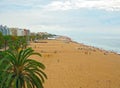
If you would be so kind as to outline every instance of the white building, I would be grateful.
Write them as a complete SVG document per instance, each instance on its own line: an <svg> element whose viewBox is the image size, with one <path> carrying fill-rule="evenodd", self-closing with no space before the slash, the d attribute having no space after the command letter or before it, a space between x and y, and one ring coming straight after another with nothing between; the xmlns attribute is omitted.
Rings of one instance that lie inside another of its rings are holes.
<svg viewBox="0 0 120 88"><path fill-rule="evenodd" d="M24 36L24 30L22 29L17 29L17 36Z"/></svg>

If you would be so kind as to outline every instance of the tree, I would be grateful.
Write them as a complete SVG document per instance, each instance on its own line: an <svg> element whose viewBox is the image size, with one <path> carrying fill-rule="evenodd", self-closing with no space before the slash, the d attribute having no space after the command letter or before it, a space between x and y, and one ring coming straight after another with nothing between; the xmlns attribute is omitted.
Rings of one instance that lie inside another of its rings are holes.
<svg viewBox="0 0 120 88"><path fill-rule="evenodd" d="M27 47L28 43L27 36L20 36L18 40L20 45L20 48L25 49Z"/></svg>
<svg viewBox="0 0 120 88"><path fill-rule="evenodd" d="M19 40L17 36L11 36L11 38L8 44L9 50L11 50L13 52L18 52L18 51L20 48L20 44Z"/></svg>
<svg viewBox="0 0 120 88"><path fill-rule="evenodd" d="M4 36L4 47L6 51L6 47L8 46L8 41L10 40L10 36L9 35L5 35L7 36Z"/></svg>
<svg viewBox="0 0 120 88"><path fill-rule="evenodd" d="M27 38L24 36L12 36L8 44L9 50L11 50L16 52L20 49L24 49L27 48L28 43L27 42Z"/></svg>
<svg viewBox="0 0 120 88"><path fill-rule="evenodd" d="M32 59L27 59L32 55L36 55L41 56L41 54L34 52L35 51L30 48L26 48L28 49L21 50L17 53L14 53L10 51L5 51L6 55L1 61L0 59L0 67L4 65L3 61L8 63L4 68L5 69L0 69L0 76L4 78L0 84L0 88L43 88L43 84L45 79L47 79L47 77L45 73L42 71L46 68L45 67L41 62L38 62Z"/></svg>
<svg viewBox="0 0 120 88"><path fill-rule="evenodd" d="M36 36L35 35L31 35L30 38L33 42L36 38Z"/></svg>
<svg viewBox="0 0 120 88"><path fill-rule="evenodd" d="M1 32L0 33L0 49L2 47L3 43L4 39L3 41L3 36Z"/></svg>

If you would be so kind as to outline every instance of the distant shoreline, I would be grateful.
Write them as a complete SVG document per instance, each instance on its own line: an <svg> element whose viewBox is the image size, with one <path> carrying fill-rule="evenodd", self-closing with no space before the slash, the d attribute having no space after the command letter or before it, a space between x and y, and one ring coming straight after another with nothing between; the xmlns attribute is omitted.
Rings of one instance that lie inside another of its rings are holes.
<svg viewBox="0 0 120 88"><path fill-rule="evenodd" d="M71 39L71 42L73 42L77 44L80 44L85 46L94 48L100 50L111 53L114 53L120 55L120 52L115 51L113 50L109 50L102 48L96 46L83 43L76 41L75 41Z"/></svg>
<svg viewBox="0 0 120 88"><path fill-rule="evenodd" d="M85 46L94 48L100 50L107 52L115 53L119 55L120 53L120 52L115 51L113 50L109 50L101 47L97 47L97 46L84 43L74 40L70 37L66 36L58 35L57 36L55 39L56 40L60 40L66 42L66 43L71 42L73 42L77 44L81 44ZM54 40L54 39L47 39L50 40Z"/></svg>

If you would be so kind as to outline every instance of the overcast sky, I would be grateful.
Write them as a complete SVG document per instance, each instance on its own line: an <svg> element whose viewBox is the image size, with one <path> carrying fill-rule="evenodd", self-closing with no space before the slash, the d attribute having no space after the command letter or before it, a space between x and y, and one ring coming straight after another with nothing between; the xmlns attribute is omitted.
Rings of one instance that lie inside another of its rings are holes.
<svg viewBox="0 0 120 88"><path fill-rule="evenodd" d="M0 24L5 25L6 25L9 27L14 27L25 28L29 29L33 32L45 31L50 33L65 34L65 35L73 33L98 33L120 34L120 0L0 0Z"/></svg>

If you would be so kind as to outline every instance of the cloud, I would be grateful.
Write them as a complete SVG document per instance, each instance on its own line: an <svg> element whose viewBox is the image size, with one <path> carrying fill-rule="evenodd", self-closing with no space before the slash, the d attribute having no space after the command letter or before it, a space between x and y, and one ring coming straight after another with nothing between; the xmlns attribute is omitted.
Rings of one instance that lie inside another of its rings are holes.
<svg viewBox="0 0 120 88"><path fill-rule="evenodd" d="M28 26L32 29L35 29L37 31L35 32L46 31L52 33L56 33L62 31L62 32L65 31L64 27L62 27L59 25L44 25L38 24L40 25L36 25Z"/></svg>
<svg viewBox="0 0 120 88"><path fill-rule="evenodd" d="M120 0L45 0L47 1L41 0L2 0L0 4L1 9L5 10L3 9L7 8L9 10L10 8L14 9L13 8L15 9L15 7L18 11L18 9L23 10L23 9L27 10L30 9L28 10L38 9L38 10L40 9L53 11L62 10L62 11L74 9L83 9L81 8L94 9L92 8L96 9L100 9L110 11L120 11ZM4 7L6 8L1 8Z"/></svg>
<svg viewBox="0 0 120 88"><path fill-rule="evenodd" d="M46 4L48 4L48 0L46 0L47 2L42 1L44 0L3 0L1 1L0 2L0 13L3 12L12 12L17 11L17 12L21 11L25 10L23 11L34 10L38 10L42 9L42 7Z"/></svg>
<svg viewBox="0 0 120 88"><path fill-rule="evenodd" d="M0 16L0 23L2 23L2 25L7 25L9 27L17 27L30 29L32 32L36 32L45 31L50 33L54 33L56 34L58 33L61 34L59 33L63 34L61 32L69 31L71 29L69 29L65 26L62 25L64 24L63 21L64 23L63 19L61 19L62 17L59 18L59 17L52 13L50 14L49 12L35 11L29 11L25 12L26 11L22 12L23 13L19 12L15 13L17 12L10 13L10 12L5 13L1 13ZM63 22L58 22L58 20L61 21Z"/></svg>
<svg viewBox="0 0 120 88"><path fill-rule="evenodd" d="M93 8L106 10L109 11L120 11L120 0L66 0L64 1L53 1L49 4L45 6L44 5L44 9L55 11L58 10L65 10L78 9L85 8L89 9Z"/></svg>
<svg viewBox="0 0 120 88"><path fill-rule="evenodd" d="M43 4L40 3L45 2L44 0L20 0L17 2L16 0L2 0L0 4L1 9L0 10L3 9L3 11L0 11L0 24L6 25L9 27L17 27L31 29L29 30L37 32L40 31L46 31L52 33L59 34L63 34L67 33L72 34L72 33L77 34L75 33L91 32L89 33L96 32L103 32L120 33L120 25L119 27L120 22L119 20L120 16L120 12L111 12L114 11L119 11L119 0L109 0L111 1L105 0L68 0L64 1L62 0L52 0L50 1L46 0L47 2ZM6 11L5 7L6 8L7 6L8 10ZM97 10L98 9L105 9L103 10ZM110 12L104 11L105 10L107 10ZM86 9L81 9L83 8L88 8ZM28 8L25 7L30 7L30 9ZM92 9L92 8L96 8L97 9ZM93 10L88 10L91 9Z"/></svg>

